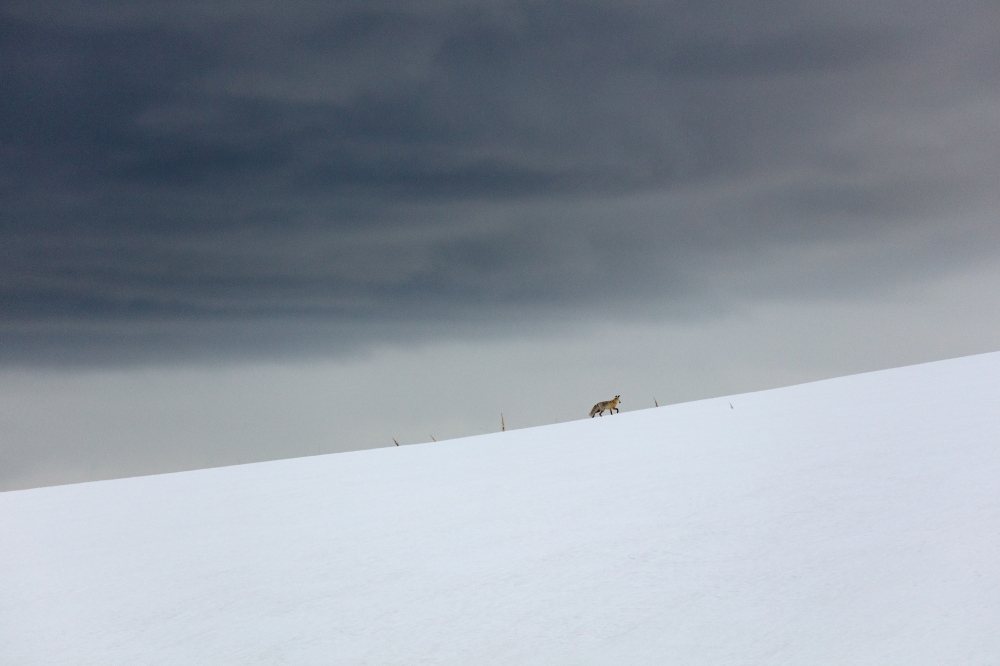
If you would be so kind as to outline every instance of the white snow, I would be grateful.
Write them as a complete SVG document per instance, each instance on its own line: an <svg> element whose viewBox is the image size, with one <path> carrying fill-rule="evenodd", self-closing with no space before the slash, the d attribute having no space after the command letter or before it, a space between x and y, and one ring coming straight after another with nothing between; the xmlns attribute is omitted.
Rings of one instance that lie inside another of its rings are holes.
<svg viewBox="0 0 1000 666"><path fill-rule="evenodd" d="M0 494L0 665L106 665L556 664L818 664L995 665L1000 663L1000 359L996 353L525 430L436 443Z"/></svg>

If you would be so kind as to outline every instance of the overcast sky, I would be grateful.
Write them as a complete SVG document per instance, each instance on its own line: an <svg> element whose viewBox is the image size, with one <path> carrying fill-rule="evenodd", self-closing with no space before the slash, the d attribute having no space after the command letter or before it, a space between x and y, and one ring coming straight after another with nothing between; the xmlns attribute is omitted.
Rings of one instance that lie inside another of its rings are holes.
<svg viewBox="0 0 1000 666"><path fill-rule="evenodd" d="M870 1L822 2L277 2L9 0L0 17L0 489L148 473L420 441L498 430L501 411L513 428L578 418L596 401L621 393L625 410L904 364L1000 349L1000 6L995 2Z"/></svg>

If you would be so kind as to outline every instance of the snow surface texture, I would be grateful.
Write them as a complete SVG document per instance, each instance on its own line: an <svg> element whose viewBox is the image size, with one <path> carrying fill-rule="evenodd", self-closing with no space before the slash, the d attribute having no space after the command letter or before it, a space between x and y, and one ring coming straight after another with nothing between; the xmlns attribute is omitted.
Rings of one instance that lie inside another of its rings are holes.
<svg viewBox="0 0 1000 666"><path fill-rule="evenodd" d="M0 494L0 662L5 666L101 665L560 664L818 664L995 665L1000 663L1000 354L989 354L773 390L446 442Z"/></svg>

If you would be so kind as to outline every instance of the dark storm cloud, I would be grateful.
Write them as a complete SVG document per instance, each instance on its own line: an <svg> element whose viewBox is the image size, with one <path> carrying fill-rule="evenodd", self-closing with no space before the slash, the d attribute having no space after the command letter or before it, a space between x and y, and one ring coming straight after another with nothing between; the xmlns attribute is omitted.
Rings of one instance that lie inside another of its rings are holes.
<svg viewBox="0 0 1000 666"><path fill-rule="evenodd" d="M489 319L491 312L602 308L698 293L703 267L743 261L782 243L819 242L920 225L989 197L997 164L998 12L990 5L899 2L830 9L827 3L363 3L118 3L28 2L8 4L0 20L0 231L0 331L8 358L105 347L261 347L283 338L268 327L341 332L360 322Z"/></svg>

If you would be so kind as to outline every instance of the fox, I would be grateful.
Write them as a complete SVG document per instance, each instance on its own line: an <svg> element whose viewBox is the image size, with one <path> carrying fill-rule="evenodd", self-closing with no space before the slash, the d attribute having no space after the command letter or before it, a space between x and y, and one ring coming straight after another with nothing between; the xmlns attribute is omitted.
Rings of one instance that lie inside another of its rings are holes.
<svg viewBox="0 0 1000 666"><path fill-rule="evenodd" d="M592 419L596 414L600 414L603 418L603 412L607 410L611 415L617 411L621 411L617 407L620 402L620 395L616 395L612 400L604 401L598 403L594 405L589 414Z"/></svg>

